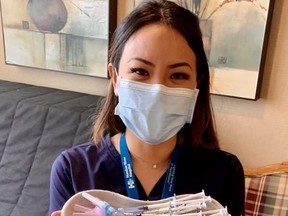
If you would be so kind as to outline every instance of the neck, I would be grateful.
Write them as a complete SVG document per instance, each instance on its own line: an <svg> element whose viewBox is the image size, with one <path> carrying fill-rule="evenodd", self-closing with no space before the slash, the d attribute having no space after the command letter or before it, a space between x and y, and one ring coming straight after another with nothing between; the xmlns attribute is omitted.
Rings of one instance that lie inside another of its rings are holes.
<svg viewBox="0 0 288 216"><path fill-rule="evenodd" d="M170 160L174 147L175 149L176 142L177 140L176 135L164 142L159 144L155 145L148 144L140 140L128 129L126 129L126 140L129 151L133 160L135 161L144 163L151 166L152 167L156 168L162 164L163 165L167 165Z"/></svg>

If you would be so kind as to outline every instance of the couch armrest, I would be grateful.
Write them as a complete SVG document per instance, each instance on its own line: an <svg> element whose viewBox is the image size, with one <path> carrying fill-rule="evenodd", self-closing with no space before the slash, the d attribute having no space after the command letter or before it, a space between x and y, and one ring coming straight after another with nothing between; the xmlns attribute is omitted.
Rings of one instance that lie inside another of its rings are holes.
<svg viewBox="0 0 288 216"><path fill-rule="evenodd" d="M244 168L245 176L258 176L271 174L275 173L279 173L288 172L288 161L286 161L281 163L275 164L273 164L256 168Z"/></svg>

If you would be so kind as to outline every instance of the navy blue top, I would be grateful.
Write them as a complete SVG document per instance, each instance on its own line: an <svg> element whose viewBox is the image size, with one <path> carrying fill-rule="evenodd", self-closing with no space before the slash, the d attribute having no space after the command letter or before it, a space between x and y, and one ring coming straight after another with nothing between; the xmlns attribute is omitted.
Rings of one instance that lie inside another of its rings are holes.
<svg viewBox="0 0 288 216"><path fill-rule="evenodd" d="M102 141L98 148L91 142L74 147L63 152L56 159L52 167L50 189L50 205L49 214L56 210L62 209L65 202L73 195L83 190L98 189L113 191L127 196L121 162L121 156L112 144L108 134ZM191 193L197 193L204 190L206 195L209 195L228 208L229 213L234 216L244 215L244 203L245 195L243 167L236 156L227 152L217 149L195 149L188 151L180 148L179 156L177 166L175 193L177 195ZM166 172L159 180L152 190L148 197L138 179L136 178L139 196L143 200L154 200L161 199L162 192L166 174Z"/></svg>

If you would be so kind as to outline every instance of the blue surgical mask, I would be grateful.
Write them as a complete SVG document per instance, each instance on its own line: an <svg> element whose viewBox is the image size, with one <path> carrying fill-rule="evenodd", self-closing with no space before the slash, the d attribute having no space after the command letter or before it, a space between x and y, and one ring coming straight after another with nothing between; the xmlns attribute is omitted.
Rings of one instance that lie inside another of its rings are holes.
<svg viewBox="0 0 288 216"><path fill-rule="evenodd" d="M149 144L158 144L163 142L176 135L185 124L192 122L193 115L199 89L177 88L172 88L159 84L149 84L130 80L122 79L117 76L117 87L119 99L119 102L115 109L115 115L118 115L126 126L128 128L141 140Z"/></svg>

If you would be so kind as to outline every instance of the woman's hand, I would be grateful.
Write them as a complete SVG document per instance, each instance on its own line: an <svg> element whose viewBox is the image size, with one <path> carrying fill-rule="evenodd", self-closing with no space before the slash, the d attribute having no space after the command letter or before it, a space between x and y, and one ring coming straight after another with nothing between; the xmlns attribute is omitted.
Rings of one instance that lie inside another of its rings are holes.
<svg viewBox="0 0 288 216"><path fill-rule="evenodd" d="M61 216L61 211L59 210L60 211L56 211L51 214L51 216Z"/></svg>

